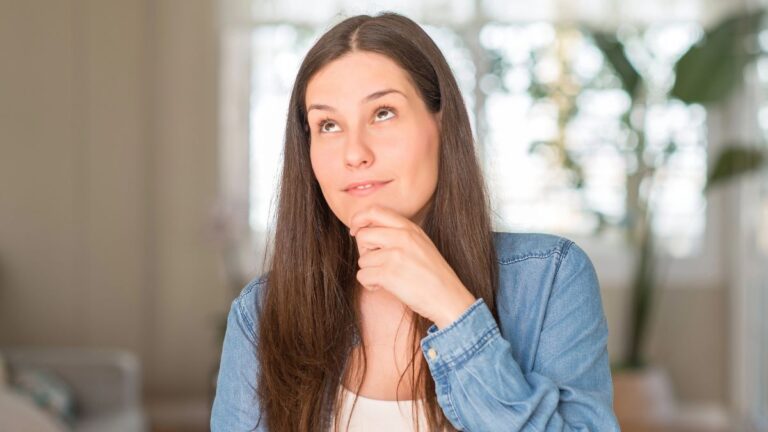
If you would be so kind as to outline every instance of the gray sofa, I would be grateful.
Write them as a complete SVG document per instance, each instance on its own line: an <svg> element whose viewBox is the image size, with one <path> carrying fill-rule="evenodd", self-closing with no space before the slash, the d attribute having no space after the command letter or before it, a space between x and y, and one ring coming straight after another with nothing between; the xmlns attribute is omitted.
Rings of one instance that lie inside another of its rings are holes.
<svg viewBox="0 0 768 432"><path fill-rule="evenodd" d="M81 414L74 427L74 432L149 432L148 422L141 401L141 368L137 356L129 351L118 349L84 348L58 348L0 347L0 352L11 368L20 365L43 367L59 376L71 387L81 409Z"/></svg>

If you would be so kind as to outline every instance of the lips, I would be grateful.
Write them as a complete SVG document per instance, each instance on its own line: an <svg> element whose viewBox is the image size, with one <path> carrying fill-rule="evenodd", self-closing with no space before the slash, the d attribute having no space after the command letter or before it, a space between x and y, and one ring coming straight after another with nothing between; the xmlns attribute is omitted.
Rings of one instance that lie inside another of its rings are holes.
<svg viewBox="0 0 768 432"><path fill-rule="evenodd" d="M390 180L386 181L368 180L369 181L358 182L352 183L345 188L344 191L353 196L361 197L364 196L369 195L380 189L392 181Z"/></svg>

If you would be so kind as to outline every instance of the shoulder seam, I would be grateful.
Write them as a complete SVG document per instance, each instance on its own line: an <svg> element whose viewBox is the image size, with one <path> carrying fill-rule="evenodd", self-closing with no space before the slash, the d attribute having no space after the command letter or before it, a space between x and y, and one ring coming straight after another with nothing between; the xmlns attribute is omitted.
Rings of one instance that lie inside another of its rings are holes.
<svg viewBox="0 0 768 432"><path fill-rule="evenodd" d="M263 277L255 280L251 282L245 287L234 301L236 305L238 312L241 317L246 323L248 327L248 330L252 337L256 340L256 336L254 330L255 326L253 320L250 319L249 315L245 309L243 299L253 291L254 287L258 287L262 285L264 281Z"/></svg>
<svg viewBox="0 0 768 432"><path fill-rule="evenodd" d="M506 265L530 259L538 259L547 258L560 253L560 251L556 249L552 249L544 253L534 253L513 258L509 259L497 259L497 262L502 265Z"/></svg>
<svg viewBox="0 0 768 432"><path fill-rule="evenodd" d="M555 246L548 250L541 252L530 253L512 258L497 258L498 264L503 265L511 264L533 258L543 259L544 258L548 258L556 254L561 255L561 259L558 260L557 267L559 269L560 262L567 252L573 242L573 241L561 236L560 238Z"/></svg>
<svg viewBox="0 0 768 432"><path fill-rule="evenodd" d="M250 334L255 337L253 329L254 325L253 321L249 318L248 314L245 312L243 303L239 297L234 301L237 303L237 307L238 313L242 319L246 322Z"/></svg>
<svg viewBox="0 0 768 432"><path fill-rule="evenodd" d="M571 248L571 246L575 243L571 240L566 240L564 245L562 248L560 258L557 262L553 278L553 283L557 279L562 262L565 260Z"/></svg>

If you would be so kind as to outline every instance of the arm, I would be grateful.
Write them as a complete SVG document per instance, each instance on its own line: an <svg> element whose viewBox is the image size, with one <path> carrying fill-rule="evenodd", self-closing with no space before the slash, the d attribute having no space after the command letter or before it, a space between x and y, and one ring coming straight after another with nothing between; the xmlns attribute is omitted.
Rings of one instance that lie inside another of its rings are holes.
<svg viewBox="0 0 768 432"><path fill-rule="evenodd" d="M555 276L539 340L532 371L525 373L513 357L509 342L502 337L493 316L483 300L479 299L455 321L445 328L430 327L428 334L420 343L436 385L438 400L445 414L457 429L474 432L513 431L619 431L612 407L612 385L607 349L607 326L602 307L596 273L586 254L571 241L564 249L558 271Z"/></svg>
<svg viewBox="0 0 768 432"><path fill-rule="evenodd" d="M212 432L227 432L264 430L259 428L260 412L257 396L257 339L252 318L247 312L245 298L253 287L247 288L232 302L228 316L219 369L215 396L211 412L210 427Z"/></svg>

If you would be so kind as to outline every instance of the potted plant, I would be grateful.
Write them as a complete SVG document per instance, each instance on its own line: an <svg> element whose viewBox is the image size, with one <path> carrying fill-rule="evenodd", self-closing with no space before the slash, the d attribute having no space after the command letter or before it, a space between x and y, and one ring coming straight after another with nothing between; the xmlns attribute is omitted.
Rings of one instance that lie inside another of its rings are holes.
<svg viewBox="0 0 768 432"><path fill-rule="evenodd" d="M626 125L635 133L638 169L627 177L628 240L637 254L631 286L631 303L623 358L613 365L615 393L614 403L617 416L625 423L659 424L672 410L672 392L663 370L648 364L643 350L657 293L655 239L651 225L653 206L640 193L640 185L647 180L653 181L657 171L669 158L660 159L657 165L650 164L642 155L644 148L644 122L630 122L631 112L644 112L645 104L643 78L632 65L621 42L612 34L594 34L596 43L620 79L625 90L632 98L632 107L627 114ZM762 24L763 11L753 11L730 16L706 31L702 39L691 47L674 65L675 81L668 95L687 104L698 104L711 107L721 104L742 81L745 67L760 54L754 37ZM745 144L730 143L715 159L705 186L706 192L714 185L743 173L758 169L765 161L764 150ZM677 149L672 141L665 151L671 155Z"/></svg>
<svg viewBox="0 0 768 432"><path fill-rule="evenodd" d="M646 122L645 117L650 103L660 97L710 107L722 104L742 81L744 70L759 54L755 36L762 23L763 11L757 10L729 16L705 31L703 37L686 51L674 64L674 84L664 87L660 96L658 87L652 88L646 77L633 63L622 40L616 34L564 26L557 29L559 43L581 37L591 38L618 79L621 87L630 98L630 105L619 120L629 135L627 141L614 143L634 164L626 175L626 217L620 223L635 259L630 284L630 304L622 357L612 365L615 389L614 407L622 423L662 424L675 407L671 387L663 369L648 363L644 349L658 291L656 260L657 239L652 228L654 206L645 190L652 184L679 148L674 141L668 142L660 157L647 158ZM577 156L568 148L565 130L578 112L577 98L585 84L576 79L569 67L567 49L559 45L556 49L561 72L556 82L538 83L534 71L528 93L536 99L546 98L556 105L558 113L558 133L552 140L533 142L530 151L545 150L568 175L571 185L578 190L584 186L584 173ZM730 143L723 152L716 156L706 182L705 191L724 180L760 168L764 163L766 150L745 144ZM491 72L501 81L508 67L502 54L491 51ZM604 215L592 209L598 222L598 232L608 224Z"/></svg>

